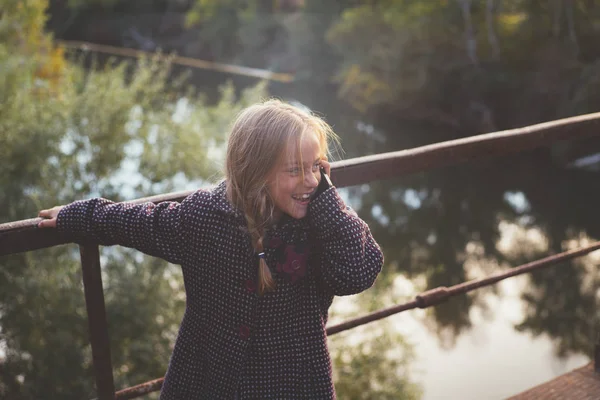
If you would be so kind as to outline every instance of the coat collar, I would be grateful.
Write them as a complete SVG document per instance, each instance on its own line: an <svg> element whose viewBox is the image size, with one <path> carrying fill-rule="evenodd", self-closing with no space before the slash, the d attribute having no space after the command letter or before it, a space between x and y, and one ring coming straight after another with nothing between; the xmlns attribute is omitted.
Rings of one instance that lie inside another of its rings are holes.
<svg viewBox="0 0 600 400"><path fill-rule="evenodd" d="M223 180L214 187L212 191L213 203L216 210L226 215L233 217L237 219L245 220L243 213L238 210L231 204L227 198L226 189L226 182L227 181Z"/></svg>
<svg viewBox="0 0 600 400"><path fill-rule="evenodd" d="M235 208L232 205L227 198L226 189L226 180L222 180L212 190L213 203L216 210L224 214L233 218L245 226L246 222L245 218L242 212ZM308 218L296 219L284 214L278 222L273 226L272 230L275 231L291 229L296 229L304 227L308 222Z"/></svg>

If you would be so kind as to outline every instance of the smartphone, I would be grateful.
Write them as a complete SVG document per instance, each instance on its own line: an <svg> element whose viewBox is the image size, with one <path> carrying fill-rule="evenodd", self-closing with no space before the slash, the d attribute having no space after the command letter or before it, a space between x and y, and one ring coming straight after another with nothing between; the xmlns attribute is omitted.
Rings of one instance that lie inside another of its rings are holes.
<svg viewBox="0 0 600 400"><path fill-rule="evenodd" d="M329 177L325 172L324 168L320 166L321 179L317 188L317 195L325 191L330 187L333 186L331 181Z"/></svg>

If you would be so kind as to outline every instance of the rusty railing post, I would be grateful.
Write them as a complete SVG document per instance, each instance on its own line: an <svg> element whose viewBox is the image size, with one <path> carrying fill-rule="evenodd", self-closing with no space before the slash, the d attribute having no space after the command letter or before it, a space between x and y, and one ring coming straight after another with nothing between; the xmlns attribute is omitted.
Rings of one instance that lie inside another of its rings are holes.
<svg viewBox="0 0 600 400"><path fill-rule="evenodd" d="M114 384L106 314L100 264L99 249L98 245L89 244L80 246L80 252L86 305L87 311L91 345L98 397L99 400L111 400L115 399L115 389Z"/></svg>

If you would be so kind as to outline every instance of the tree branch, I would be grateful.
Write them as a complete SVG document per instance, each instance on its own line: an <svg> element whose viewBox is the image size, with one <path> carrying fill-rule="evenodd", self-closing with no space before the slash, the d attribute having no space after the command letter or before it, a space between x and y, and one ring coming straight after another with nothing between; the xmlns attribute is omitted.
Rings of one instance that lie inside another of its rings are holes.
<svg viewBox="0 0 600 400"><path fill-rule="evenodd" d="M567 16L567 21L569 33L569 37L574 47L575 55L579 54L579 49L574 23L574 9L573 0L567 0L566 12Z"/></svg>
<svg viewBox="0 0 600 400"><path fill-rule="evenodd" d="M560 28L562 13L563 4L563 0L554 0L554 5L553 26L553 36L558 37L560 33Z"/></svg>
<svg viewBox="0 0 600 400"><path fill-rule="evenodd" d="M492 55L494 59L498 59L500 52L498 40L494 27L494 11L495 7L494 0L487 0L486 6L486 23L488 36L488 40L491 46L492 50Z"/></svg>
<svg viewBox="0 0 600 400"><path fill-rule="evenodd" d="M460 5L465 23L465 36L467 47L467 51L470 61L474 64L478 64L478 60L476 52L476 40L474 36L474 33L471 16L471 0L458 0L459 4Z"/></svg>

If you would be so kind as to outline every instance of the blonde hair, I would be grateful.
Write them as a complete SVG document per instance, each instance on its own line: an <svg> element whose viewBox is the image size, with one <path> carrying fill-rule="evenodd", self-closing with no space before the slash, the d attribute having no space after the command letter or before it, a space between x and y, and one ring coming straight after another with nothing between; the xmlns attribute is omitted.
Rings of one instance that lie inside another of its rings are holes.
<svg viewBox="0 0 600 400"><path fill-rule="evenodd" d="M264 251L263 240L267 229L273 222L275 207L267 188L267 183L274 169L291 140L299 143L303 135L308 132L314 132L319 140L322 157L329 154L328 139L338 139L328 124L318 116L278 100L271 99L251 106L243 110L234 121L228 141L225 170L228 199L234 207L244 214L254 250L258 254ZM258 285L258 293L262 294L275 288L275 282L264 258L259 256Z"/></svg>

